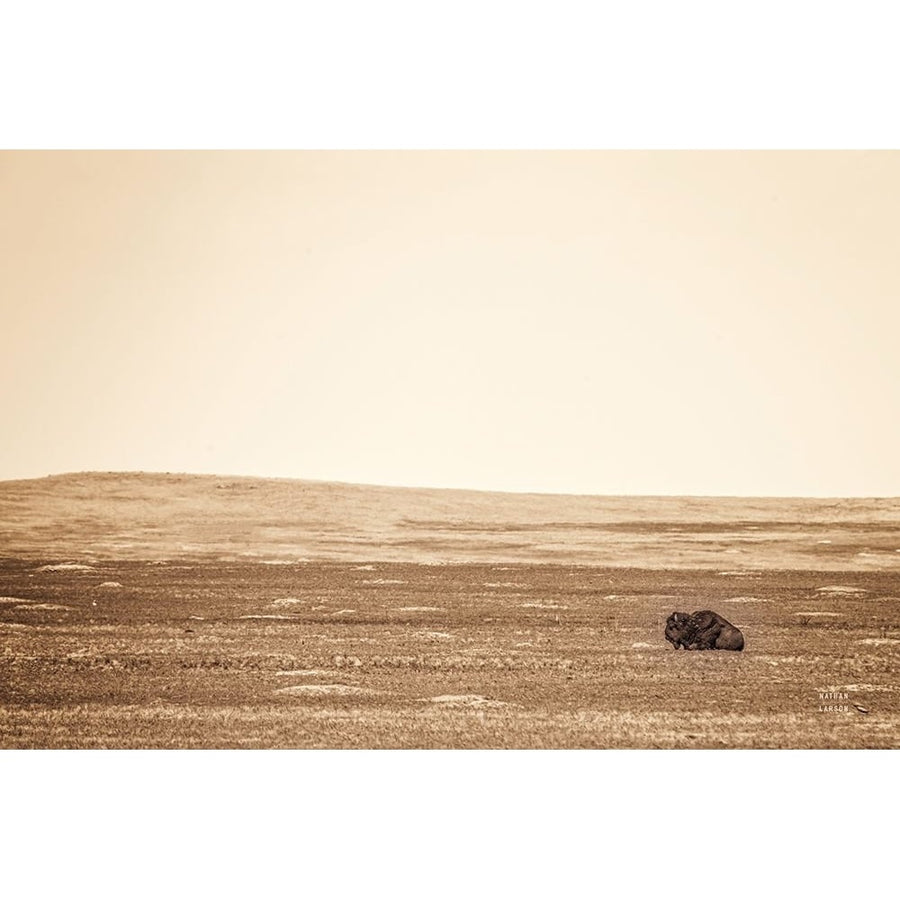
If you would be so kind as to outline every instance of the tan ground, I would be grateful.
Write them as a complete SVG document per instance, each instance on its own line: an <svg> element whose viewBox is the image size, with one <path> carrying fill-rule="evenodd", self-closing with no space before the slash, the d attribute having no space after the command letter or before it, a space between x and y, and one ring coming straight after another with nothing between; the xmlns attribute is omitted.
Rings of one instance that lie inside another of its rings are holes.
<svg viewBox="0 0 900 900"><path fill-rule="evenodd" d="M897 501L759 501L510 497L446 492L405 492L285 482L234 481L174 476L82 476L0 485L0 747L897 747L900 743L900 537ZM674 651L663 639L663 622L670 611L713 608L745 631L744 653ZM327 494L345 497L329 508Z"/></svg>

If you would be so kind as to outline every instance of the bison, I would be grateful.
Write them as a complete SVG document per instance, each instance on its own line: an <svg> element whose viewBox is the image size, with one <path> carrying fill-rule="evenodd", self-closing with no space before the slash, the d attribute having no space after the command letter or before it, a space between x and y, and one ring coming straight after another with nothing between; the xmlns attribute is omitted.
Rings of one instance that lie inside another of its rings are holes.
<svg viewBox="0 0 900 900"><path fill-rule="evenodd" d="M705 650L710 649L740 651L744 649L744 639L741 631L715 612L706 610L692 613L676 612L672 613L667 620L665 631L665 638L673 644L675 649L682 647L688 650Z"/></svg>

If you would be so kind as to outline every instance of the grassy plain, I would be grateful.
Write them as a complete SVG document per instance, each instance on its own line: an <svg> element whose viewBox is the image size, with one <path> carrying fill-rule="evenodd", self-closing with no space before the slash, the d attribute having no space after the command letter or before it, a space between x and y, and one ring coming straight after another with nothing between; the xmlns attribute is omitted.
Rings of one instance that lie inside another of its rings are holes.
<svg viewBox="0 0 900 900"><path fill-rule="evenodd" d="M579 498L427 491L192 476L82 475L0 485L0 747L445 747L716 747L897 747L900 743L900 504L896 501L759 501L689 498ZM663 622L671 610L715 609L744 631L744 653L673 651L663 638Z"/></svg>

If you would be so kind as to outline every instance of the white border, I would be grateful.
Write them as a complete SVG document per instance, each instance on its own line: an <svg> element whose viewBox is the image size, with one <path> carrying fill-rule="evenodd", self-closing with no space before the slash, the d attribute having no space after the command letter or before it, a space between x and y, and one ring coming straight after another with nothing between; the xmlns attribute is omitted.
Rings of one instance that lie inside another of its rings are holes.
<svg viewBox="0 0 900 900"><path fill-rule="evenodd" d="M900 797L893 753L872 751L678 751L416 751L6 752L0 754L4 801L0 840L4 849L4 884L14 886L10 896L111 895L138 889L141 895L243 896L287 889L300 896L564 896L574 893L691 897L716 891L757 896L880 896L879 881L894 850L893 828L872 809L892 810Z"/></svg>
<svg viewBox="0 0 900 900"><path fill-rule="evenodd" d="M129 3L89 0L77 4L36 0L5 5L0 27L0 77L4 86L0 146L11 148L283 148L635 148L897 147L900 129L893 111L900 64L892 3L860 0L854 4L789 0L723 4L720 0L522 3L487 0L424 4L413 0L221 3L192 0Z"/></svg>

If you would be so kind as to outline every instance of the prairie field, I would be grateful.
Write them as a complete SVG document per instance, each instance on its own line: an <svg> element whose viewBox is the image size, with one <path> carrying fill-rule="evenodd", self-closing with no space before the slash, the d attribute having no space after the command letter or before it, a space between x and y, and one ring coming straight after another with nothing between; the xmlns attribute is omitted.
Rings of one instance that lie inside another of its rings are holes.
<svg viewBox="0 0 900 900"><path fill-rule="evenodd" d="M724 498L619 498L484 494L202 476L86 474L0 484L0 747L21 748L893 748L900 743L900 501L743 500ZM662 635L668 613L712 608L743 630L747 647L742 653L674 651Z"/></svg>

